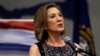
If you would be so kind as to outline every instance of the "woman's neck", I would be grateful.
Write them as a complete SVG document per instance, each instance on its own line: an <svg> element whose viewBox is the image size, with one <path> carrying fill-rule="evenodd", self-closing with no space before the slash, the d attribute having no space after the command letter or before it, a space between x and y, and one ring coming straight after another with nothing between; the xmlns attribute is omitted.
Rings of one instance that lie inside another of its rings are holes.
<svg viewBox="0 0 100 56"><path fill-rule="evenodd" d="M53 46L60 47L65 45L64 41L62 39L60 34L49 34L48 41L47 39L47 44Z"/></svg>

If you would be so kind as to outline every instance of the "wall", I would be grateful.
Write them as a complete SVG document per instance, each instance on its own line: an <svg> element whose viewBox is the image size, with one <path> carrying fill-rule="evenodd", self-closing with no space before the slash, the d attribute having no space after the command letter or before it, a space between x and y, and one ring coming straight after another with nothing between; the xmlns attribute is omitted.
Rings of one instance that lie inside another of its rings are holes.
<svg viewBox="0 0 100 56"><path fill-rule="evenodd" d="M88 0L89 8L89 14L92 28L93 31L95 44L97 56L100 56L100 36L99 38L100 34L99 31L100 33L100 0Z"/></svg>

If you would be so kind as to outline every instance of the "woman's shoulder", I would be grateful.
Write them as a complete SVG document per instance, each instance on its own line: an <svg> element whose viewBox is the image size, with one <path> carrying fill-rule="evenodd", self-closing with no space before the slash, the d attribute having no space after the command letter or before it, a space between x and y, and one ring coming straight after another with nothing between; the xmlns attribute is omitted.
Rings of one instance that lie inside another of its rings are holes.
<svg viewBox="0 0 100 56"><path fill-rule="evenodd" d="M30 48L30 49L34 50L38 49L38 48L37 44L32 44Z"/></svg>
<svg viewBox="0 0 100 56"><path fill-rule="evenodd" d="M37 42L37 43L32 44L30 48L31 49L38 49L38 44L41 42Z"/></svg>
<svg viewBox="0 0 100 56"><path fill-rule="evenodd" d="M37 44L32 44L30 48L29 55L30 56L40 56L39 51Z"/></svg>

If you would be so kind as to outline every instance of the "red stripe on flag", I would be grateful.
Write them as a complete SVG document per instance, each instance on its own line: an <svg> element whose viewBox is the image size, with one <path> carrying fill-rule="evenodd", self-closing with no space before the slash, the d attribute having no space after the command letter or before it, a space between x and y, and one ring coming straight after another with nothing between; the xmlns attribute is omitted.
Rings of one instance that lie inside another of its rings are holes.
<svg viewBox="0 0 100 56"><path fill-rule="evenodd" d="M32 21L0 21L0 28L2 29L6 29L10 28L15 29L23 29L30 30L34 30L34 22Z"/></svg>

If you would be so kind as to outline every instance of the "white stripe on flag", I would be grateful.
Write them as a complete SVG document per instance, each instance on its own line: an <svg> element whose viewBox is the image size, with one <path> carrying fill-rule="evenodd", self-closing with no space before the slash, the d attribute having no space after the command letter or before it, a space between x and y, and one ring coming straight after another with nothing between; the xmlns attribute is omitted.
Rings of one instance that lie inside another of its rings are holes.
<svg viewBox="0 0 100 56"><path fill-rule="evenodd" d="M0 29L0 43L11 43L9 44L13 43L11 44L17 44L28 45L32 45L34 43L38 42L35 37L34 32L34 31L25 30L21 29Z"/></svg>

